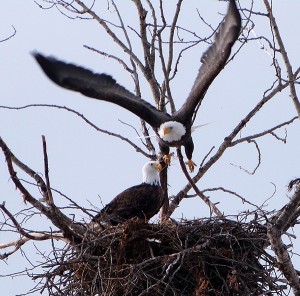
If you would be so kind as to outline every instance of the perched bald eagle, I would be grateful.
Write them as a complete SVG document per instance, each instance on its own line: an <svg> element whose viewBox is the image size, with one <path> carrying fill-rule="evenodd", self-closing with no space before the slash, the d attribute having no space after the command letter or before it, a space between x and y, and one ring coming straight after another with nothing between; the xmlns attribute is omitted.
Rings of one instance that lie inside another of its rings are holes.
<svg viewBox="0 0 300 296"><path fill-rule="evenodd" d="M159 162L151 161L145 164L142 169L143 179L143 183L129 188L120 193L95 216L92 221L96 222L105 221L111 223L112 225L116 225L134 217L138 217L147 221L157 213L163 204L163 195L160 183L160 178L159 174L162 168L161 164Z"/></svg>
<svg viewBox="0 0 300 296"><path fill-rule="evenodd" d="M191 91L182 107L172 115L166 113L159 110L147 102L133 94L117 83L112 77L105 74L96 74L88 70L78 66L60 61L52 57L46 57L38 53L33 53L36 59L48 77L59 85L65 88L80 92L86 96L116 104L132 112L150 124L159 137L159 143L161 151L165 156L164 158L167 165L170 162L169 147L177 147L181 145L185 146L185 151L187 158L187 164L192 172L195 165L192 159L194 147L193 141L191 136L192 126L192 118L202 101L208 88L217 75L223 68L230 55L232 46L237 39L241 28L241 18L236 5L235 0L229 0L229 6L228 11L221 25L219 30L215 35L215 41L201 57L202 64Z"/></svg>

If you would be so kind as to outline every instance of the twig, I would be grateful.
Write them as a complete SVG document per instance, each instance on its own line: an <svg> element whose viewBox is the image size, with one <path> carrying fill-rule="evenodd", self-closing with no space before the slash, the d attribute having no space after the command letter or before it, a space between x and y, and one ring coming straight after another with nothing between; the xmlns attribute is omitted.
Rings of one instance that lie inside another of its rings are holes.
<svg viewBox="0 0 300 296"><path fill-rule="evenodd" d="M30 241L41 241L53 239L63 241L66 243L71 243L68 239L64 237L62 233L42 232L31 232L26 234L28 235L26 236L22 236L20 239L3 244L0 244L0 249L4 249L15 246L15 249L9 252L0 255L0 259L4 259L8 257L19 250L21 246ZM31 238L27 237L31 235Z"/></svg>
<svg viewBox="0 0 300 296"><path fill-rule="evenodd" d="M28 202L32 205L52 221L52 223L60 229L70 241L80 240L85 230L82 226L76 225L53 204L51 208L45 207L42 203L32 196L29 192L23 185L20 181L13 167L12 160L12 156L18 163L22 164L18 159L14 157L12 153L0 136L0 146L4 154L10 176L16 187L23 195L24 201ZM25 165L25 169L31 171L29 172L35 172L26 166ZM33 176L37 174L34 173Z"/></svg>
<svg viewBox="0 0 300 296"><path fill-rule="evenodd" d="M258 155L258 159L256 167L251 171L250 171L246 169L241 166L238 166L232 163L229 163L232 165L239 168L240 169L247 173L251 175L254 175L257 170L259 167L261 163L261 152L259 147L256 141L252 140L247 141L251 144L252 143L254 144Z"/></svg>
<svg viewBox="0 0 300 296"><path fill-rule="evenodd" d="M231 134L226 137L215 154L201 167L199 169L198 173L192 179L193 183L197 183L202 177L221 157L227 148L232 147L232 141L237 135L245 126L265 104L273 98L276 94L284 89L290 84L285 83L283 84L279 84L267 95L265 94L261 101L247 114L234 129ZM181 200L185 197L187 193L192 187L189 182L181 191L177 193L170 205L169 212L170 216L179 204Z"/></svg>
<svg viewBox="0 0 300 296"><path fill-rule="evenodd" d="M181 167L184 173L190 184L199 197L204 201L217 216L221 219L225 218L224 217L222 213L220 211L216 206L215 204L211 202L209 198L204 195L198 188L195 184L192 179L189 175L187 171L186 167L184 163L182 154L180 148L177 148L177 153Z"/></svg>
<svg viewBox="0 0 300 296"><path fill-rule="evenodd" d="M260 133L255 134L250 136L244 137L240 139L236 140L232 142L232 146L234 146L242 142L243 142L255 139L256 138L262 137L268 134L270 134L276 130L281 128L294 122L299 117L295 117L291 119L278 125Z"/></svg>
<svg viewBox="0 0 300 296"><path fill-rule="evenodd" d="M87 45L83 45L83 47L87 49L95 52L101 55L112 59L115 60L123 66L125 70L129 72L131 74L133 74L133 70L129 68L125 62L121 59L117 57L116 56L94 48Z"/></svg>
<svg viewBox="0 0 300 296"><path fill-rule="evenodd" d="M226 189L223 187L218 187L214 188L211 188L202 190L203 194L205 192L220 191L233 195L239 198L240 200L241 198L242 203L246 203L258 209L259 209L259 206L255 205L257 204L254 204L247 200L239 194L231 190L227 189Z"/></svg>
<svg viewBox="0 0 300 296"><path fill-rule="evenodd" d="M0 208L11 220L19 233L23 236L29 239L34 239L34 236L32 236L24 231L24 230L14 217L12 213L9 212L5 206L5 202L4 201L1 205L0 203Z"/></svg>
<svg viewBox="0 0 300 296"><path fill-rule="evenodd" d="M140 0L135 0L133 1L136 6L139 17L140 31L140 35L139 33L140 39L143 47L144 69L140 68L150 87L154 101L157 107L161 110L163 110L160 103L160 99L162 91L160 91L159 83L156 81L155 74L155 63L156 59L155 52L155 42L157 34L157 22L155 12L151 3L147 1L150 8L152 12L152 16L154 24L151 42L150 43L148 39L146 30L148 26L146 22L147 11L144 8Z"/></svg>
<svg viewBox="0 0 300 296"><path fill-rule="evenodd" d="M54 204L51 189L49 175L48 158L47 153L46 140L44 134L42 137L43 147L44 161L45 175L46 181L47 187L46 185L47 191L47 195L46 201L50 207L53 207Z"/></svg>
<svg viewBox="0 0 300 296"><path fill-rule="evenodd" d="M41 212L47 215L49 215L49 209L47 208L30 194L27 190L22 184L17 176L17 174L14 169L12 163L13 159L17 165L27 173L34 178L38 175L37 174L17 159L9 149L6 144L0 136L0 146L4 154L10 176L16 187L22 194L24 199L24 201L28 202L31 204Z"/></svg>
<svg viewBox="0 0 300 296"><path fill-rule="evenodd" d="M83 1L78 0L74 0L80 7L94 19L104 28L106 32L113 40L113 41L121 47L125 53L127 53L130 57L139 67L143 72L145 69L139 58L133 53L131 49L124 44L111 29L107 24L107 22L98 16L93 10L88 8L83 2Z"/></svg>
<svg viewBox="0 0 300 296"><path fill-rule="evenodd" d="M292 67L288 57L288 55L281 37L275 18L273 14L273 11L269 3L269 0L264 0L264 3L266 7L270 21L271 26L274 33L280 49L280 52L283 58L286 68L288 74L289 84L291 96L293 102L299 118L300 118L300 103L297 96L295 85L295 77L293 73Z"/></svg>
<svg viewBox="0 0 300 296"><path fill-rule="evenodd" d="M17 32L14 26L12 26L13 30L13 32L10 36L0 40L0 42L4 42L10 39L15 36Z"/></svg>
<svg viewBox="0 0 300 296"><path fill-rule="evenodd" d="M78 116L79 117L96 130L102 133L121 139L121 140L126 142L134 148L136 152L138 152L142 154L146 157L151 159L152 155L147 153L127 138L122 136L123 135L118 134L102 129L101 129L94 124L90 121L82 114L77 111L72 109L65 106L56 105L48 104L30 104L28 105L16 107L6 106L0 106L0 108L5 109L14 110L18 110L35 107L40 107L55 108L68 111Z"/></svg>

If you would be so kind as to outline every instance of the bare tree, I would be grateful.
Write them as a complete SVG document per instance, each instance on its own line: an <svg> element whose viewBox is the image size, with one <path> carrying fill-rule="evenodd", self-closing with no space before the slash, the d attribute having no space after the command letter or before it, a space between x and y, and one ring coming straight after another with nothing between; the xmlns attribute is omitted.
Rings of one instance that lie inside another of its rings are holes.
<svg viewBox="0 0 300 296"><path fill-rule="evenodd" d="M300 108L297 92L300 68L291 64L272 7L272 1L264 0L264 10L256 12L253 1L239 7L243 22L243 29L228 63L233 63L248 45L255 43L269 56L272 68L272 84L265 89L258 101L240 120L229 134L224 134L224 140L218 147L214 147L206 154L193 177L187 172L180 149L176 150L179 163L186 178L181 190L173 195L168 194L168 169L163 170L162 179L167 201L161 212L163 223L148 223L134 219L115 227L107 227L89 222L95 213L94 207L89 210L50 186L46 138L42 137L44 161L43 176L21 161L22 156L15 156L4 139L0 139L0 144L11 180L22 196L26 205L22 211L15 213L6 207L4 202L0 205L2 216L0 231L16 234L15 239L0 246L3 251L0 258L5 259L21 249L24 245L34 241L48 241L52 249L49 255L41 254L44 272L28 274L38 282L33 291L46 291L51 295L270 295L287 295L290 290L296 295L300 295L299 273L292 259L293 249L286 245L286 239L294 238L290 231L297 223L300 212L299 179L292 180L289 186L293 193L284 207L275 211L265 211L264 204L256 205L235 191L220 186L201 190L198 185L200 180L211 172L230 148L239 147L246 143L254 146L257 153L257 162L253 171L246 173L255 174L262 162L260 140L271 135L278 142L288 143L287 135L289 127L294 125L300 115ZM135 27L126 24L125 12L120 10L117 1L108 1L104 4L86 1L41 0L36 3L43 9L56 9L62 14L71 19L93 20L99 28L107 32L107 42L113 42L124 54L118 56L84 44L86 51L107 57L113 62L120 63L132 78L137 96L144 97L145 92L142 87L145 80L151 92L156 108L172 113L179 107L172 93L172 83L181 69L182 59L192 48L210 42L218 28L214 26L198 12L199 18L208 32L204 38L197 28L187 28L180 24L180 14L186 2L179 0L173 4L174 11L172 15L166 10L163 1L130 1L131 9L135 8ZM253 134L246 134L245 127L257 118L266 105L274 102L282 91L287 91L295 109L296 116ZM18 107L2 106L1 108L20 110L39 107L63 109L79 117L93 129L124 141L145 158L154 159L159 157L154 138L149 137L149 127L141 120L142 135L140 145L121 135L100 128L79 112L64 106L39 104ZM211 211L211 216L204 219L175 221L170 217L183 200L195 196L201 198ZM218 192L240 199L245 205L245 211L236 216L224 212L217 203L211 201L209 194L213 192ZM51 224L46 231L27 226L37 215L48 218ZM256 35L255 24L262 19L269 22L268 32L262 36ZM69 218L68 212L85 214L85 221ZM60 195L70 204L66 207L58 206L55 196ZM112 19L107 19L103 9L110 11ZM30 177L31 181L18 175L23 173ZM33 268L38 266L38 262L32 262ZM278 136L284 129L285 137ZM241 167L240 174L245 173L245 169ZM134 49L140 44L141 51Z"/></svg>

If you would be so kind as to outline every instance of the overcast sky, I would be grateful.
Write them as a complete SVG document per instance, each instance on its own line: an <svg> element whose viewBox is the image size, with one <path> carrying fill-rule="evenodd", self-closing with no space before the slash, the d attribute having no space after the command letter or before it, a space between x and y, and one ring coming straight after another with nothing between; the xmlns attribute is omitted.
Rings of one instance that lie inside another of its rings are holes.
<svg viewBox="0 0 300 296"><path fill-rule="evenodd" d="M5 0L1 2L0 21L0 41L13 33L13 25L17 34L8 41L0 43L1 74L0 106L23 106L36 103L67 106L80 112L99 127L125 136L142 147L133 129L119 121L129 123L139 130L139 119L120 107L86 98L79 94L60 88L47 79L29 52L36 51L84 66L96 72L111 74L119 83L134 92L134 87L130 76L120 64L86 49L83 44L123 57L122 51L105 35L105 31L94 21L65 18L56 8L42 10L33 1ZM90 203L101 208L100 196L104 205L123 189L141 182L141 168L147 159L121 140L97 132L78 117L64 110L37 107L17 111L0 108L0 135L17 157L33 169L43 174L43 160L41 135L45 135L47 141L51 183L56 188L83 206L91 208ZM193 134L195 149L193 159L199 165L212 146L217 147L239 122L261 99L264 91L270 87L275 79L271 57L255 42L249 42L212 84L198 114L195 125L210 123ZM253 145L244 144L228 150L219 161L198 184L200 190L222 186L238 193L253 203L260 206L266 199L266 210L279 209L288 201L287 185L290 180L299 176L299 122L295 123L288 127L288 141L285 145L270 135L258 141L261 149L261 165L255 175L250 175L240 169L253 170L257 164L258 155ZM300 1L279 1L274 3L274 13L290 59L296 70L299 63L300 40L296 21L299 17ZM179 24L200 35L207 29L199 19L196 8L206 20L214 26L218 25L228 4L214 0L192 1L184 3ZM297 116L288 94L285 90L266 106L244 130L242 136L257 133ZM208 44L202 44L191 49L184 57L179 67L178 76L171 85L177 108L183 103L193 83L200 65L200 58ZM13 183L9 179L3 157L0 153L0 202L5 201L8 209L15 214L24 206L21 195L15 191ZM209 209L198 197L182 201L172 218L197 218L209 216ZM226 215L233 215L252 208L235 197L219 192L210 194L212 199ZM15 295L29 290L35 283L26 277L0 278L2 295ZM169 195L175 194L187 184L177 159L173 159L169 172ZM9 274L30 266L21 252L0 263L0 274ZM135 26L137 21L131 1L117 1L127 25ZM49 231L49 224L44 218L38 217L26 226ZM267 19L258 20L254 30L257 35L269 34ZM114 11L107 12L100 4L93 9L106 19L114 18ZM24 247L33 259L37 251L32 243ZM152 102L150 90L146 86L142 90L143 98ZM18 236L0 234L0 244ZM39 248L49 250L47 243L35 243ZM58 205L66 203L59 196L55 196ZM175 7L171 6L167 10L171 16ZM138 44L134 43L137 53L141 54ZM279 130L278 134L283 137L286 130ZM82 214L75 217L79 220L87 217ZM295 261L300 269L300 261L296 256ZM265 11L261 5L254 9ZM31 189L38 196L37 190Z"/></svg>

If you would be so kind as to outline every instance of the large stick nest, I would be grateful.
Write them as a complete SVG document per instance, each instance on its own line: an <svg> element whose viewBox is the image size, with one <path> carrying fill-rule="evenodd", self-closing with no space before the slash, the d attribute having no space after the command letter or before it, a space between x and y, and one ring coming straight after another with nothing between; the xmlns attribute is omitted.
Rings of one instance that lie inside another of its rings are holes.
<svg viewBox="0 0 300 296"><path fill-rule="evenodd" d="M265 250L267 240L265 227L257 222L244 223L228 220L207 219L188 221L181 221L180 223L148 224L136 219L132 219L121 225L114 227L95 227L87 231L86 239L78 245L69 246L68 250L61 252L60 258L56 258L51 270L47 272L46 282L43 289L48 289L49 294L57 295L162 295L272 295L272 292L282 296L283 286L280 286L273 258Z"/></svg>

